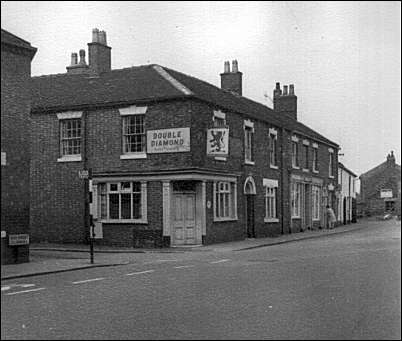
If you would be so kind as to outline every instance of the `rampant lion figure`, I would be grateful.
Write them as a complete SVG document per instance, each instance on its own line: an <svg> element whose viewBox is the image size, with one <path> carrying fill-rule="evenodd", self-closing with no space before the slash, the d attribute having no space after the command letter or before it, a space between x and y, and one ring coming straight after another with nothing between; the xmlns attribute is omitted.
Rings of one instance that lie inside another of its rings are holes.
<svg viewBox="0 0 402 341"><path fill-rule="evenodd" d="M224 131L217 131L215 134L212 130L211 133L211 134L213 138L210 140L209 141L211 144L211 149L213 149L218 152L225 148L224 137L224 136L226 132Z"/></svg>

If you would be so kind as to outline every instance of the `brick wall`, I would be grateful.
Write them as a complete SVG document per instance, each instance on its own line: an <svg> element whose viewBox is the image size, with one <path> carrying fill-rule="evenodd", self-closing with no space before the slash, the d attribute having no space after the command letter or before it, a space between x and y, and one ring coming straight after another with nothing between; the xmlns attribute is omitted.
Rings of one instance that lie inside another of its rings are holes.
<svg viewBox="0 0 402 341"><path fill-rule="evenodd" d="M30 98L30 69L31 57L21 54L17 51L12 51L2 45L1 54L1 151L6 153L7 164L1 167L1 230L7 232L7 239L10 234L29 233L29 161L30 157L29 146L29 135L30 131L29 124ZM13 248L7 248L8 243L2 237L2 262L14 262L15 258ZM28 261L29 256L28 247L19 247L19 261Z"/></svg>

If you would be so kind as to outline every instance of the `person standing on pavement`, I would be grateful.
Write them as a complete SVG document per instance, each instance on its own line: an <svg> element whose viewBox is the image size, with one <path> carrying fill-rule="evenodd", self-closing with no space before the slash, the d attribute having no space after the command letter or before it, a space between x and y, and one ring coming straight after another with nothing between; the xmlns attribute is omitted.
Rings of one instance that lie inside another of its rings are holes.
<svg viewBox="0 0 402 341"><path fill-rule="evenodd" d="M334 225L336 221L336 217L334 212L332 208L328 205L326 206L327 210L327 219L328 229L330 229L334 228Z"/></svg>

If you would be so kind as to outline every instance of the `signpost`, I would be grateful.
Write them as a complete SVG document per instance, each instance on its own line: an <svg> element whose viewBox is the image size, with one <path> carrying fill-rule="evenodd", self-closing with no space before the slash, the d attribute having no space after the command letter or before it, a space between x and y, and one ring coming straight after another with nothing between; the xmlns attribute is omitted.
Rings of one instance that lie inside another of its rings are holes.
<svg viewBox="0 0 402 341"><path fill-rule="evenodd" d="M92 199L89 194L90 193L89 188L90 181L92 178L92 170L90 169L84 169L78 171L79 178L84 180L84 192L85 198L84 202L85 206L84 208L85 214L85 228L86 230L90 229L89 239L90 243L90 261L92 265L94 262L94 229L94 225L89 213L89 204Z"/></svg>

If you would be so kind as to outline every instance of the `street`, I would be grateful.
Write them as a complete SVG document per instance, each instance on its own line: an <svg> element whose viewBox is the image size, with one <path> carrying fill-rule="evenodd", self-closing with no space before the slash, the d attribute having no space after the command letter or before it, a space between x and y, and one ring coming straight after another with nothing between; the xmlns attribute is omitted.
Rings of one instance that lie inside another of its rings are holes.
<svg viewBox="0 0 402 341"><path fill-rule="evenodd" d="M385 221L360 230L283 244L232 252L193 252L156 254L131 254L131 264L121 266L89 269L2 281L1 308L1 339L401 339L401 234L400 223Z"/></svg>

